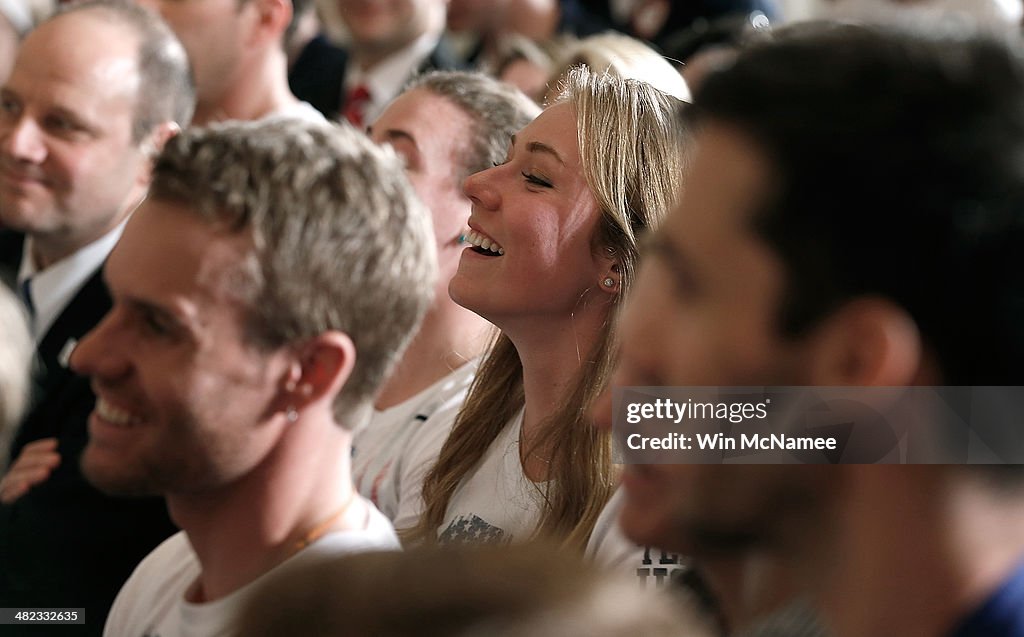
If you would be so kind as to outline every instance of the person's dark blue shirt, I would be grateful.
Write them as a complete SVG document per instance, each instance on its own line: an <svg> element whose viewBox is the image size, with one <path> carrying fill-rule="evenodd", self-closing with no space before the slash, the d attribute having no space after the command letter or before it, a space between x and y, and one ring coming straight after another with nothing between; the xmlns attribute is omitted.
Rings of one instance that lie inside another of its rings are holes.
<svg viewBox="0 0 1024 637"><path fill-rule="evenodd" d="M969 616L951 633L949 637L1024 637L1024 563L1021 563L1007 581L976 610Z"/></svg>

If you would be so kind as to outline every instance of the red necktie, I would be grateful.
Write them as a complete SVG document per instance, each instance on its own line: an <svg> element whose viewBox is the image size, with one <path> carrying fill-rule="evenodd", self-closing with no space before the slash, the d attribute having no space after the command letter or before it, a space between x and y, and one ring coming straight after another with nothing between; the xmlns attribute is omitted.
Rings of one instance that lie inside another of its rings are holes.
<svg viewBox="0 0 1024 637"><path fill-rule="evenodd" d="M370 100L370 94L365 85L360 84L349 91L346 95L343 110L343 116L351 123L355 126L361 129L365 127L364 117L364 113L366 106Z"/></svg>

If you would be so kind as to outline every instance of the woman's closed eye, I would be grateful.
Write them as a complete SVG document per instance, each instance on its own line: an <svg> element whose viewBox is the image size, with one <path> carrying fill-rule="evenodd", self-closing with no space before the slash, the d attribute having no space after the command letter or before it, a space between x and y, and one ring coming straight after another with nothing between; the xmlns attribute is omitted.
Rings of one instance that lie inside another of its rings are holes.
<svg viewBox="0 0 1024 637"><path fill-rule="evenodd" d="M524 171L522 175L528 184L546 188L551 188L552 184L544 178Z"/></svg>

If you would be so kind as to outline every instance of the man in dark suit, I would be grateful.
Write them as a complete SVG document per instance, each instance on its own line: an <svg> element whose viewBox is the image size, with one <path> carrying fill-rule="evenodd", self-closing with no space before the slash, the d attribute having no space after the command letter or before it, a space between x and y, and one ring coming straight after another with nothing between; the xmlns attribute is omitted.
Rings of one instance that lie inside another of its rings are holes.
<svg viewBox="0 0 1024 637"><path fill-rule="evenodd" d="M464 65L443 37L447 0L406 0L390 3L369 3L364 0L338 0L339 12L350 35L348 48L335 47L320 36L309 42L294 63L289 76L290 86L297 96L313 105L330 119L345 119L362 129L377 117L413 75L431 70L461 69Z"/></svg>
<svg viewBox="0 0 1024 637"><path fill-rule="evenodd" d="M96 325L112 303L99 271L129 215L144 197L150 180L150 156L191 117L194 95L185 52L168 27L155 15L131 4L100 0L74 6L45 22L26 38L8 81L0 91L0 215L0 265L16 273L18 288L29 314L36 347L33 405L17 432L10 457L16 458L0 484L0 606L85 608L86 634L98 634L113 596L142 556L173 531L162 500L108 499L86 483L79 470L79 456L87 441L86 420L95 400L87 380L69 371L67 360L78 339Z"/></svg>

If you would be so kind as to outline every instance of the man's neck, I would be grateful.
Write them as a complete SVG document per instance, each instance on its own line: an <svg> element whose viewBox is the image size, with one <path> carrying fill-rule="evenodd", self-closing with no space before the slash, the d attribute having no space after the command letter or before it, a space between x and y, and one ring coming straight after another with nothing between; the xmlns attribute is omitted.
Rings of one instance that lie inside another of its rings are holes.
<svg viewBox="0 0 1024 637"><path fill-rule="evenodd" d="M401 43L382 46L352 46L349 50L352 63L362 73L371 73L381 64L393 57L405 51L409 51L421 41L427 39L435 43L443 36L441 27L426 31L417 35L412 39Z"/></svg>
<svg viewBox="0 0 1024 637"><path fill-rule="evenodd" d="M37 271L42 271L97 241L115 229L123 221L130 211L126 211L113 218L109 224L88 231L72 234L62 233L40 234L32 234L31 249L30 257Z"/></svg>
<svg viewBox="0 0 1024 637"><path fill-rule="evenodd" d="M374 408L381 410L394 406L411 398L440 380L465 363L479 356L485 350L491 331L491 325L477 315L445 298L442 307L432 309L426 316L418 332L408 347L377 398Z"/></svg>
<svg viewBox="0 0 1024 637"><path fill-rule="evenodd" d="M196 111L192 122L194 126L203 126L214 122L228 120L255 121L284 110L298 103L297 99L291 92L287 82L287 59L283 50L276 47L266 52L264 57L254 60L245 72L239 74L231 85L214 100L200 99L196 106Z"/></svg>
<svg viewBox="0 0 1024 637"><path fill-rule="evenodd" d="M202 493L172 493L167 495L168 506L173 520L185 531L201 565L202 574L190 590L190 601L213 601L234 592L294 555L308 542L331 531L358 527L365 518L362 501L354 495L349 464L351 435L331 421L327 435L307 436L302 440L281 442L263 462L243 477L222 488ZM288 426L294 430L304 425L301 420Z"/></svg>
<svg viewBox="0 0 1024 637"><path fill-rule="evenodd" d="M30 257L37 271L44 271L52 265L73 254L95 240L98 236L87 241L66 241L37 235L32 238Z"/></svg>
<svg viewBox="0 0 1024 637"><path fill-rule="evenodd" d="M356 51L352 50L352 63L363 73L370 73L382 62L405 48L411 43L407 43L399 48L369 48Z"/></svg>

